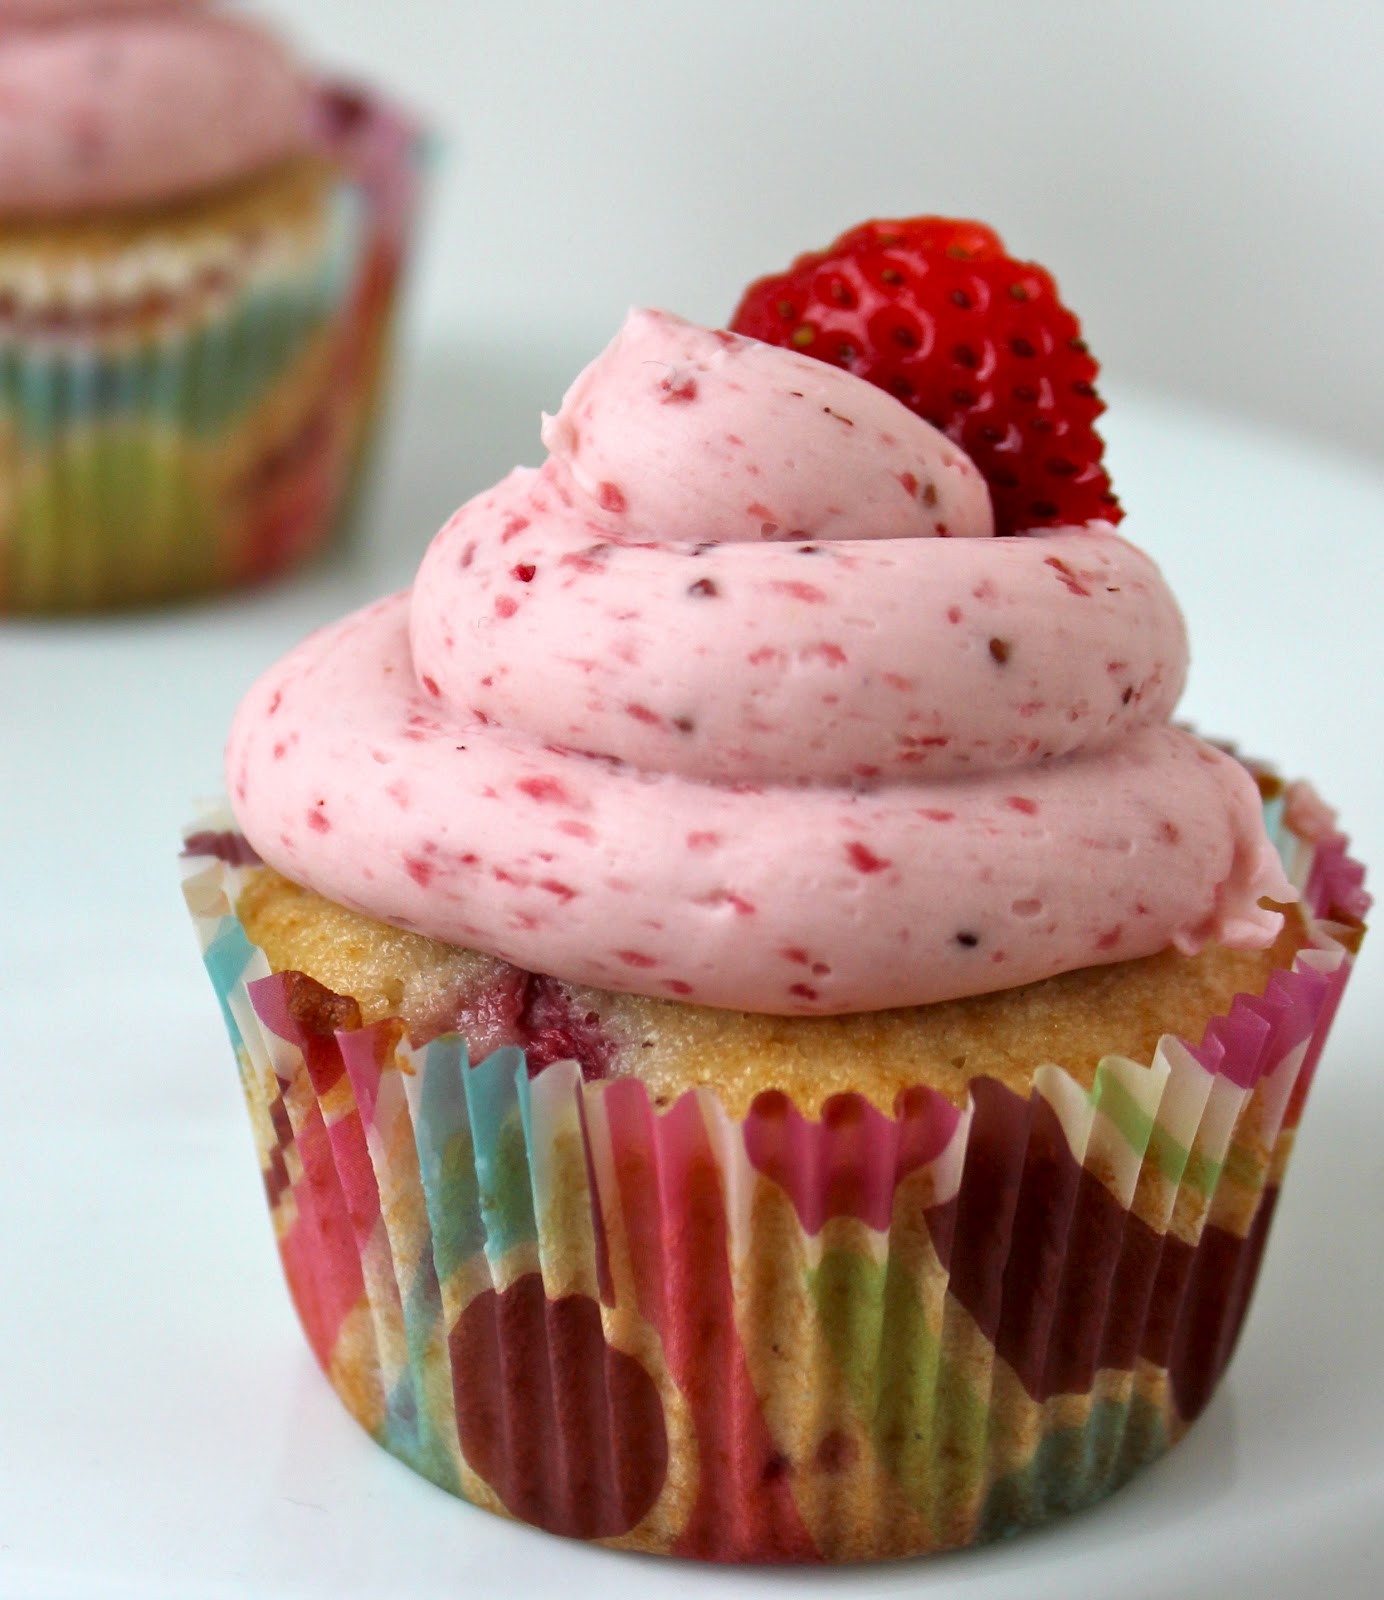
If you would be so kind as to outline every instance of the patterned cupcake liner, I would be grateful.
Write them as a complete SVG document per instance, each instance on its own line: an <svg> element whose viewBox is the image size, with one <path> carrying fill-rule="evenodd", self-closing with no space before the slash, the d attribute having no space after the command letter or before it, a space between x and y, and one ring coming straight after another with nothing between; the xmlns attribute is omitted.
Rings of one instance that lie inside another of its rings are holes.
<svg viewBox="0 0 1384 1600"><path fill-rule="evenodd" d="M1297 830L1280 796L1266 810L1310 919L1310 943L1260 998L1241 996L1195 1046L1165 1037L1150 1063L1107 1057L1088 1092L1058 1066L1040 1066L1027 1101L991 1079L976 1080L964 1108L923 1087L903 1092L889 1117L855 1094L831 1098L814 1121L772 1091L737 1122L706 1089L657 1111L638 1080L585 1081L570 1061L529 1076L521 1051L505 1048L474 1067L456 1035L413 1050L396 1020L361 1028L355 1004L296 974L273 975L233 912L253 855L225 816L203 823L187 842L185 890L235 1049L287 1282L314 1354L349 1410L381 1445L454 1495L553 1532L635 1549L719 1561L835 1561L934 1552L1006 1535L1099 1500L1174 1443L1203 1409L1234 1350L1306 1094L1350 966L1368 899L1339 834Z"/></svg>
<svg viewBox="0 0 1384 1600"><path fill-rule="evenodd" d="M356 96L351 118L321 112L318 157L220 198L135 225L91 223L57 237L25 229L0 244L0 611L62 611L146 603L261 579L295 564L320 547L344 516L372 433L418 184L420 138L396 112ZM337 106L345 91L323 88L319 104Z"/></svg>

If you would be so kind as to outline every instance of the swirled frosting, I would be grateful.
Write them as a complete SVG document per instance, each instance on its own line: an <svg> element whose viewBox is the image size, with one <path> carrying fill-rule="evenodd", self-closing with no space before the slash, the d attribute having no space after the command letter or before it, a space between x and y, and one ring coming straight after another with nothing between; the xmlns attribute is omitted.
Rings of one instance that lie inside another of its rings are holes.
<svg viewBox="0 0 1384 1600"><path fill-rule="evenodd" d="M309 93L290 55L271 35L245 22L207 12L200 5L164 0L0 0L0 217L46 217L174 200L259 171L307 146Z"/></svg>
<svg viewBox="0 0 1384 1600"><path fill-rule="evenodd" d="M959 448L883 391L827 364L655 312L636 312L543 426L549 457L462 506L429 548L413 587L316 634L256 684L234 720L226 764L234 809L251 844L282 873L366 914L575 982L769 1013L836 1013L924 1003L1018 985L1070 969L1209 942L1265 946L1282 921L1258 901L1294 897L1263 831L1256 786L1236 761L1168 723L1187 669L1184 623L1153 562L1103 524L997 540L985 484Z"/></svg>

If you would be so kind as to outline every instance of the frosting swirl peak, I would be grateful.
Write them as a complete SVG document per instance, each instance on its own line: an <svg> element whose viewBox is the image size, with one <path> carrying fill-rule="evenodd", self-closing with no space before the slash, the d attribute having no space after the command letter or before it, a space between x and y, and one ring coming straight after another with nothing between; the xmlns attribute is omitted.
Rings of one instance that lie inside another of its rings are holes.
<svg viewBox="0 0 1384 1600"><path fill-rule="evenodd" d="M464 505L433 542L413 588L315 636L257 684L238 714L227 756L233 803L250 842L280 871L359 911L574 981L765 1012L826 1013L915 1004L1008 987L1070 969L1208 941L1266 945L1280 922L1257 901L1292 894L1263 833L1254 783L1232 759L1168 724L1188 663L1182 618L1155 565L1101 522L1027 538L995 539L986 484L960 449L881 390L824 363L655 312L636 312L543 426L549 458Z"/></svg>

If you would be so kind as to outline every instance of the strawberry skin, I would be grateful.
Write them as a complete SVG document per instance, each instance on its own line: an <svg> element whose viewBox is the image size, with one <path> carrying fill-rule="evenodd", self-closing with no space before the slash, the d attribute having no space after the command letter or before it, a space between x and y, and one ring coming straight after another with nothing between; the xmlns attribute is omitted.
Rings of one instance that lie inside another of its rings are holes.
<svg viewBox="0 0 1384 1600"><path fill-rule="evenodd" d="M1076 317L1061 303L1052 276L1040 266L1011 259L996 233L982 223L928 216L896 221L871 221L852 229L823 251L801 255L785 273L760 279L746 291L729 327L741 334L803 352L848 370L887 390L965 449L990 486L998 533L1013 534L1101 519L1114 523L1123 516L1102 463L1103 443L1092 424L1104 408L1095 388L1098 365L1083 342Z"/></svg>

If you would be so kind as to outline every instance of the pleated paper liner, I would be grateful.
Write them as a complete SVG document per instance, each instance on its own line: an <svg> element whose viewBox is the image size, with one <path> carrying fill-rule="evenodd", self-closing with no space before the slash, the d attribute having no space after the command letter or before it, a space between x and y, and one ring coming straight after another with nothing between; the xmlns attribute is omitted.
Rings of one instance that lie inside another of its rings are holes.
<svg viewBox="0 0 1384 1600"><path fill-rule="evenodd" d="M720 1561L833 1561L935 1552L1009 1534L1100 1500L1175 1442L1207 1404L1239 1335L1301 1109L1359 937L1364 875L1337 834L1293 831L1277 797L1267 810L1309 915L1310 942L1259 998L1241 996L1194 1046L1165 1037L1150 1063L1107 1057L1088 1093L1058 1066L1039 1067L1027 1101L993 1080L977 1079L964 1109L925 1087L904 1092L890 1117L855 1095L836 1096L809 1120L780 1093L763 1094L739 1122L705 1089L657 1111L637 1079L583 1082L574 1062L530 1074L514 1048L473 1066L455 1035L412 1050L396 1021L361 1028L356 1004L297 974L273 975L232 909L254 855L223 817L189 837L186 891L239 1063L285 1275L314 1354L349 1410L377 1441L435 1483L473 1503L558 1533L635 1549Z"/></svg>
<svg viewBox="0 0 1384 1600"><path fill-rule="evenodd" d="M0 612L80 610L145 603L231 587L290 568L322 545L345 512L374 419L416 188L418 141L391 109L360 100L350 137L324 122L317 151L227 192L142 217L8 228L0 245Z"/></svg>

